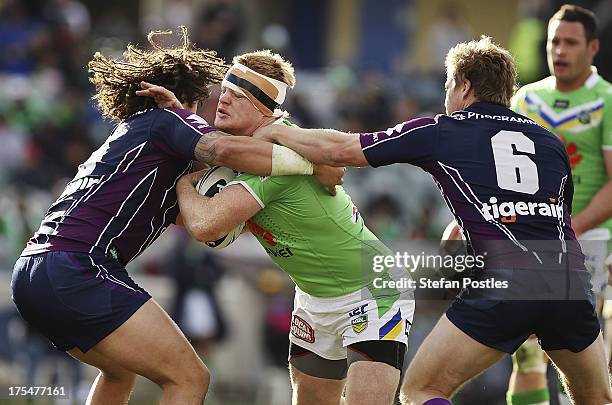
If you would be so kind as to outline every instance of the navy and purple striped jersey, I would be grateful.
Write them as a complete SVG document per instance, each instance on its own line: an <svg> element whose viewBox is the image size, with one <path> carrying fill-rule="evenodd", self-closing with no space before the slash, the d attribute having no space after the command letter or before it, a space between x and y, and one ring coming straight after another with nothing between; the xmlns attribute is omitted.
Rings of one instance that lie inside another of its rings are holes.
<svg viewBox="0 0 612 405"><path fill-rule="evenodd" d="M524 241L553 241L565 251L567 241L576 239L570 223L571 205L573 190L569 160L563 145L557 137L537 123L502 106L488 103L475 103L463 111L456 112L449 116L440 114L434 118L420 118L402 123L386 131L360 134L360 142L368 164L375 167L398 163L409 163L420 167L433 177L469 244L474 247L474 241L509 241L509 245L525 250Z"/></svg>
<svg viewBox="0 0 612 405"><path fill-rule="evenodd" d="M118 255L121 263L126 264L145 250L175 220L179 211L175 189L175 185L181 175L188 173L191 167L195 146L202 135L214 130L204 119L186 110L176 109L151 109L135 114L119 124L104 144L79 166L76 176L67 185L61 196L50 207L38 230L30 240L22 254L27 256L49 251L66 251Z"/></svg>

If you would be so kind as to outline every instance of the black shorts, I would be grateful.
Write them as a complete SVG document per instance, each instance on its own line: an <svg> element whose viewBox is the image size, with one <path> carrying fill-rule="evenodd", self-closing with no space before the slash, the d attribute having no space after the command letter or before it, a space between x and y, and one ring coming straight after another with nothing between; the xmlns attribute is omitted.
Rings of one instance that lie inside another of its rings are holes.
<svg viewBox="0 0 612 405"><path fill-rule="evenodd" d="M12 297L22 317L32 326L48 338L59 350L66 351L76 347L85 353L130 318L151 296L131 279L123 266L111 258L80 253L57 251L19 258L14 267L12 278Z"/></svg>
<svg viewBox="0 0 612 405"><path fill-rule="evenodd" d="M456 326L473 339L490 347L512 355L532 333L538 337L543 351L565 349L576 353L582 351L595 341L600 332L600 327L595 310L594 301L584 300L519 301L515 300L497 300L457 298L446 312L447 318Z"/></svg>

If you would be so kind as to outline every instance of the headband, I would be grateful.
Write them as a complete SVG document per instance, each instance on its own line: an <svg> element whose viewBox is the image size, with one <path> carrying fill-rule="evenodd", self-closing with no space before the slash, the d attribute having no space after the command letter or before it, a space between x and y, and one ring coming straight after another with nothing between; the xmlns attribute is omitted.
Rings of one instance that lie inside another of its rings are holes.
<svg viewBox="0 0 612 405"><path fill-rule="evenodd" d="M241 64L237 63L231 66L222 82L222 86L229 88L247 97L260 112L267 116L274 116L279 107L285 100L288 85L281 81L268 77L257 72Z"/></svg>

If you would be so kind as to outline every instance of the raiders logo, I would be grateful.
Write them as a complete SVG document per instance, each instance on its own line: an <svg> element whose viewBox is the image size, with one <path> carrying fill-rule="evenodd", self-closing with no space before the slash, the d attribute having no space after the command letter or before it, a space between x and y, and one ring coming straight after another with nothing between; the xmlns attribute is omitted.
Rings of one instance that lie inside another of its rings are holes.
<svg viewBox="0 0 612 405"><path fill-rule="evenodd" d="M587 111L583 111L577 117L579 122L583 124L589 124L591 121L591 116L589 112Z"/></svg>

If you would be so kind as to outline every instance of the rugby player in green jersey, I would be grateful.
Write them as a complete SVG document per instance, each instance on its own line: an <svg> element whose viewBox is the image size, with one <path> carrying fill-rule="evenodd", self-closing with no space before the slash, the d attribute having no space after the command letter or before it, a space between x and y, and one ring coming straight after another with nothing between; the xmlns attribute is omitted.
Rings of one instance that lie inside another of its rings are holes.
<svg viewBox="0 0 612 405"><path fill-rule="evenodd" d="M241 173L218 194L210 198L199 195L194 186L203 174L198 172L183 177L176 186L183 222L190 233L200 241L215 241L244 222L276 264L289 274L296 284L296 292L290 337L291 345L289 357L294 404L336 405L341 403L343 390L348 404L391 404L395 399L414 310L414 301L408 289L381 288L379 274L373 271L374 256L388 256L390 252L365 225L360 213L342 188L338 186L334 197L311 176L275 176L263 177ZM225 77L214 123L216 127L234 135L249 135L259 128L273 123L291 125L286 119L287 114L280 109L287 90L296 84L292 66L279 55L265 50L237 56ZM383 279L394 281L389 273L383 273ZM165 101L161 89L159 101Z"/></svg>
<svg viewBox="0 0 612 405"><path fill-rule="evenodd" d="M551 76L523 87L515 94L512 105L513 109L548 128L562 139L569 155L574 183L573 213L572 224L577 236L583 241L582 246L593 277L592 282L596 293L601 292L607 284L608 278L604 263L612 229L612 106L612 85L597 74L597 69L591 65L599 47L595 15L589 10L573 5L565 5L551 17L548 27L547 56ZM508 392L508 403L516 405L548 404L549 396L546 381L546 358L535 339L529 339L513 357L514 368Z"/></svg>

